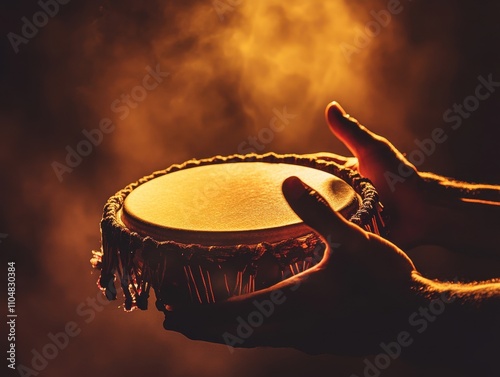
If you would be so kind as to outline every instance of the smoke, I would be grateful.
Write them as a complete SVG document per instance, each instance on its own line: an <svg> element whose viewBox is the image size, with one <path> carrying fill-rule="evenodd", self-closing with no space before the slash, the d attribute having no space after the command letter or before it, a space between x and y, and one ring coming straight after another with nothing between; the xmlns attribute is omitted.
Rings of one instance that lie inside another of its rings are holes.
<svg viewBox="0 0 500 377"><path fill-rule="evenodd" d="M165 371L165 375L263 375L261 368L273 369L276 360L288 363L282 370L298 373L294 367L317 362L316 371L336 361L339 370L353 371L352 361L335 358L315 359L289 351L242 351L231 357L225 347L193 342L161 329L161 317L152 304L148 312L122 313L116 302L107 305L89 325L76 311L79 305L96 296L97 275L90 272L90 250L99 247L99 222L103 203L116 191L150 172L190 159L238 153L240 144L269 124L277 109L297 116L257 152L307 153L321 151L348 152L330 133L323 121L323 107L332 100L339 100L346 109L372 129L394 141L402 150L414 150L413 138L428 138L433 128L442 125L443 111L469 94L477 75L495 72L499 58L490 52L488 61L466 55L471 48L459 40L499 35L478 26L483 17L487 26L497 23L487 10L472 11L469 6L458 7L451 2L403 1L399 13L390 13L387 1L326 1L230 0L150 1L115 0L79 2L75 0L60 8L59 13L15 54L8 44L3 64L11 73L1 75L5 88L1 105L2 143L0 150L5 178L4 218L0 232L11 235L2 247L11 248L19 262L20 288L19 305L27 321L20 325L19 361L29 366L32 348L40 348L48 341L46 333L62 331L68 321L76 321L83 331L42 373L50 375L124 374ZM495 98L478 112L476 123L440 149L423 167L451 175L500 181L500 176L478 165L484 156L499 157L491 138L482 135L492 129ZM107 118L114 126L90 152L58 179L52 162L67 164L67 146L74 149ZM5 21L2 31L20 33L22 16L29 18L39 9L33 4L11 6L12 17ZM481 148L468 145L472 130L483 139ZM370 34L365 28L376 20L380 25L378 32ZM94 360L85 370L79 371L77 360ZM478 17L467 26L466 14L474 14ZM389 12L390 18L378 22L376 16ZM491 15L499 7L491 2ZM462 162L472 160L465 171ZM345 53L348 45L356 52Z"/></svg>

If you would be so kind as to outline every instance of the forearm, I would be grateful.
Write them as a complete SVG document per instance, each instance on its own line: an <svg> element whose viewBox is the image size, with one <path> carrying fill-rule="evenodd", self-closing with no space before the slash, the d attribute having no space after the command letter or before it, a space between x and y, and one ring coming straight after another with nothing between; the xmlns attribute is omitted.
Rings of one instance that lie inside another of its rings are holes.
<svg viewBox="0 0 500 377"><path fill-rule="evenodd" d="M410 316L408 320L414 331L414 343L408 347L407 352L403 353L403 357L419 363L451 365L477 371L481 370L490 371L497 367L497 359L500 354L500 281L492 281L474 284L439 283L414 275L418 307Z"/></svg>
<svg viewBox="0 0 500 377"><path fill-rule="evenodd" d="M427 181L433 181L439 185L448 195L457 198L466 198L472 200L477 200L489 202L493 205L500 205L500 185L495 185L471 183L458 181L431 173L424 173L419 174Z"/></svg>
<svg viewBox="0 0 500 377"><path fill-rule="evenodd" d="M435 207L439 225L435 229L431 238L435 244L457 251L478 255L500 256L500 186L464 183L455 181L429 173L420 173L430 188L432 202Z"/></svg>

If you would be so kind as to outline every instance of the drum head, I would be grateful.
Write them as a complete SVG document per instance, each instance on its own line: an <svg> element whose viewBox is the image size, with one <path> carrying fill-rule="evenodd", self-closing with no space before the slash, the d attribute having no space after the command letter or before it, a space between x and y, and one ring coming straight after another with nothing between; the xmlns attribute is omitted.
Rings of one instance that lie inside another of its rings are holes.
<svg viewBox="0 0 500 377"><path fill-rule="evenodd" d="M287 177L296 176L316 190L327 200L331 207L348 218L359 208L359 197L351 186L336 176L324 171L294 164L257 162L241 162L215 165L207 165L178 171L155 178L139 186L126 197L119 219L131 230L145 236L151 236L160 241L174 241L188 244L213 245L256 244L262 242L275 242L304 235L312 232L293 211L286 201L281 188L282 183Z"/></svg>

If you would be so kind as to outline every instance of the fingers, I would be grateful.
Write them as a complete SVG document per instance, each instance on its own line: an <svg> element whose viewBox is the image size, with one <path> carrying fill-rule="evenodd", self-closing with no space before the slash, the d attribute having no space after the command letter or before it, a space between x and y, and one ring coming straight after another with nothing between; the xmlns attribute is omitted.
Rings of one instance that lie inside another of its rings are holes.
<svg viewBox="0 0 500 377"><path fill-rule="evenodd" d="M338 164L351 169L357 170L358 166L358 159L355 157L346 157L335 153L327 152L317 152L319 153L305 154L301 156L322 160L328 161L328 162L332 161Z"/></svg>
<svg viewBox="0 0 500 377"><path fill-rule="evenodd" d="M179 307L165 313L164 329L180 332L192 340L202 340L219 343L223 342L223 333L230 330L237 322L237 318L252 311L252 301L256 300L260 294L249 295L236 297L236 300L229 301L207 305L190 305Z"/></svg>
<svg viewBox="0 0 500 377"><path fill-rule="evenodd" d="M416 167L404 157L405 156L386 139L372 132L362 125L355 119L349 116L345 111L338 103L334 101L327 105L326 112L326 118L331 130L350 150L364 167L370 166L387 171L396 172L403 166L413 172L417 172ZM365 172L359 171L375 182L382 172L371 169L366 169Z"/></svg>
<svg viewBox="0 0 500 377"><path fill-rule="evenodd" d="M349 222L332 209L323 197L296 177L289 177L283 183L282 189L285 197L291 207L304 222L306 224L318 232L329 244L333 243L343 245L352 245L363 236L363 231L355 225Z"/></svg>
<svg viewBox="0 0 500 377"><path fill-rule="evenodd" d="M224 302L205 305L193 305L181 307L165 313L164 329L178 332L194 340L201 340L239 347L270 346L278 346L291 345L292 340L286 336L291 333L286 324L294 319L303 320L299 317L307 315L301 312L302 308L307 306L307 302L299 300L302 305L293 305L293 297L296 293L296 284L283 283L251 294L234 297Z"/></svg>
<svg viewBox="0 0 500 377"><path fill-rule="evenodd" d="M306 154L302 156L306 157L310 157L312 158L319 159L327 161L332 161L338 164L343 165L349 163L351 159L352 161L352 157L347 157L333 153L329 152L317 152L319 153Z"/></svg>
<svg viewBox="0 0 500 377"><path fill-rule="evenodd" d="M368 150L381 143L381 138L364 127L354 118L348 115L342 107L335 101L328 104L325 112L326 118L331 130L348 148L358 158L361 156Z"/></svg>
<svg viewBox="0 0 500 377"><path fill-rule="evenodd" d="M179 315L171 314L167 313L164 323L164 329L178 332L193 340L201 340L214 343L225 344L229 346L247 348L259 346L281 346L290 345L291 339L287 341L286 336L286 332L280 330L284 325L284 323L276 323L273 318L266 318L255 307L253 311L242 312L241 314L229 319L224 323L211 321L201 317L193 318L180 313L183 317L178 321Z"/></svg>

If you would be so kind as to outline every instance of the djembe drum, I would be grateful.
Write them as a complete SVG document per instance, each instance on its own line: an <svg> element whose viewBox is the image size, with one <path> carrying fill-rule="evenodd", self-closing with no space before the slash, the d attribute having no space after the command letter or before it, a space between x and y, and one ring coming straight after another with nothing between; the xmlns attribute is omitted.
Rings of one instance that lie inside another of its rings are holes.
<svg viewBox="0 0 500 377"><path fill-rule="evenodd" d="M356 172L324 159L295 155L279 155L270 153L265 155L238 155L200 160L191 160L145 177L123 189L109 199L105 206L101 224L102 246L100 251L94 251L93 266L102 270L98 284L110 301L116 298L115 280L119 281L125 297L125 310L146 309L151 286L155 292L158 310L165 311L168 306L186 302L204 304L222 301L232 296L251 292L268 287L290 276L306 270L319 262L326 247L317 234L304 224L288 205L281 190L282 183L288 176L297 176L320 193L337 212L366 230L380 234L386 231L378 196L372 184Z"/></svg>

